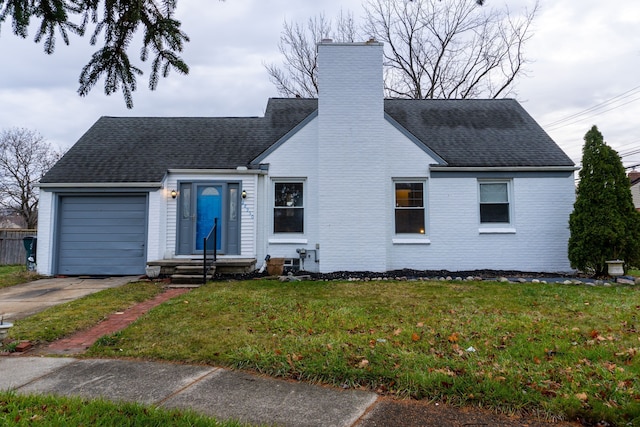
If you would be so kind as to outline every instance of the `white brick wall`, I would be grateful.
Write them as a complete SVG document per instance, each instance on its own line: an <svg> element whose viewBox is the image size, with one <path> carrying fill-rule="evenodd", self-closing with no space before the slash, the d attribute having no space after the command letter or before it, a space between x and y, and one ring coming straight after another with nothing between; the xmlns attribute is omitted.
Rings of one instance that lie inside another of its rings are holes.
<svg viewBox="0 0 640 427"><path fill-rule="evenodd" d="M279 147L275 152L265 158L262 163L269 163L269 175L262 180L260 188L263 194L260 211L261 219L258 256L258 265L261 265L266 255L276 258L298 258L296 250L300 248L314 249L319 242L320 236L317 213L320 209L318 202L318 164L317 160L318 140L318 118L316 117ZM304 182L304 233L273 233L274 182L282 179L292 179ZM307 261L304 268L310 271L317 271L318 265L312 261Z"/></svg>
<svg viewBox="0 0 640 427"><path fill-rule="evenodd" d="M636 183L636 184L630 187L633 201L634 205L636 209L640 209L640 183Z"/></svg>
<svg viewBox="0 0 640 427"><path fill-rule="evenodd" d="M513 178L514 233L496 234L480 234L479 229L478 185L476 178L432 178L429 183L429 223L431 244L426 246L394 245L391 269L410 268L422 270L446 269L452 271L483 269L558 272L571 271L567 256L567 244L569 236L568 220L573 207L573 176L566 178Z"/></svg>

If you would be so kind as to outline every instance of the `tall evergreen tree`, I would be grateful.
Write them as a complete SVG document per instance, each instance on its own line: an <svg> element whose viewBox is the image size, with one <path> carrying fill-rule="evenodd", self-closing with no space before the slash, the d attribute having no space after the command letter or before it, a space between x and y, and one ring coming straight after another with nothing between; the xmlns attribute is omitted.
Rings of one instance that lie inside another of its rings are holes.
<svg viewBox="0 0 640 427"><path fill-rule="evenodd" d="M582 168L579 174L580 179L577 189L577 196L569 222L571 236L569 240L568 253L572 267L598 275L606 274L606 260L623 259L627 266L636 265L640 257L640 215L635 209L631 194L629 181L618 153L606 144L597 127L593 126L585 135L585 144L583 148Z"/></svg>

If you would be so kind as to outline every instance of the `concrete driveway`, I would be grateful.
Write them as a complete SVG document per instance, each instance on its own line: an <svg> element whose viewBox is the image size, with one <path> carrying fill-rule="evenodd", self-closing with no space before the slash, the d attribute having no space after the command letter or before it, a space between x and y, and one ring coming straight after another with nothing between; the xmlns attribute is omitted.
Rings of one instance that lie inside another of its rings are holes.
<svg viewBox="0 0 640 427"><path fill-rule="evenodd" d="M123 276L119 277L93 278L74 277L41 279L26 283L0 289L0 316L4 316L4 320L10 322L32 315L49 307L71 301L105 289L121 286L127 283L138 280L140 276Z"/></svg>

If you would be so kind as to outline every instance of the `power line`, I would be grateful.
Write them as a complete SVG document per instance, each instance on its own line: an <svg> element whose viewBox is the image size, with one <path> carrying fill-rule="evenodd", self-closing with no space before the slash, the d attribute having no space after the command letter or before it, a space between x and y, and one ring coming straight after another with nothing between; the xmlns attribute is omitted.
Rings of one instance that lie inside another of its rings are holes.
<svg viewBox="0 0 640 427"><path fill-rule="evenodd" d="M613 104L633 96L640 91L640 86L635 87L595 105L579 112L567 116L550 123L544 126L546 128L548 127L557 129L565 126L571 124L584 120L589 117L580 118L581 116L590 115L588 117L596 116L636 101L639 97L625 103L597 113L598 114L590 114L596 112L596 111L607 107Z"/></svg>
<svg viewBox="0 0 640 427"><path fill-rule="evenodd" d="M624 103L599 112L582 118L577 118L572 121L568 122L564 122L564 123L553 126L550 130L555 130L574 124L578 123L585 120L590 119L594 117L599 116L605 113L619 108L632 103L636 101L640 100L640 97L638 97ZM603 106L599 108L603 108Z"/></svg>

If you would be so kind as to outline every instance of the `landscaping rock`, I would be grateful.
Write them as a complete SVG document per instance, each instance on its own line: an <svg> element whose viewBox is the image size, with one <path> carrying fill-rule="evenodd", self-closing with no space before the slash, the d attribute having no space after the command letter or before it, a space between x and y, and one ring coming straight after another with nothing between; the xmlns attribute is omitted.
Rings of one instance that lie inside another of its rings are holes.
<svg viewBox="0 0 640 427"><path fill-rule="evenodd" d="M631 285L635 285L636 283L634 278L624 277L626 276L623 276L616 278L616 283L621 284Z"/></svg>

